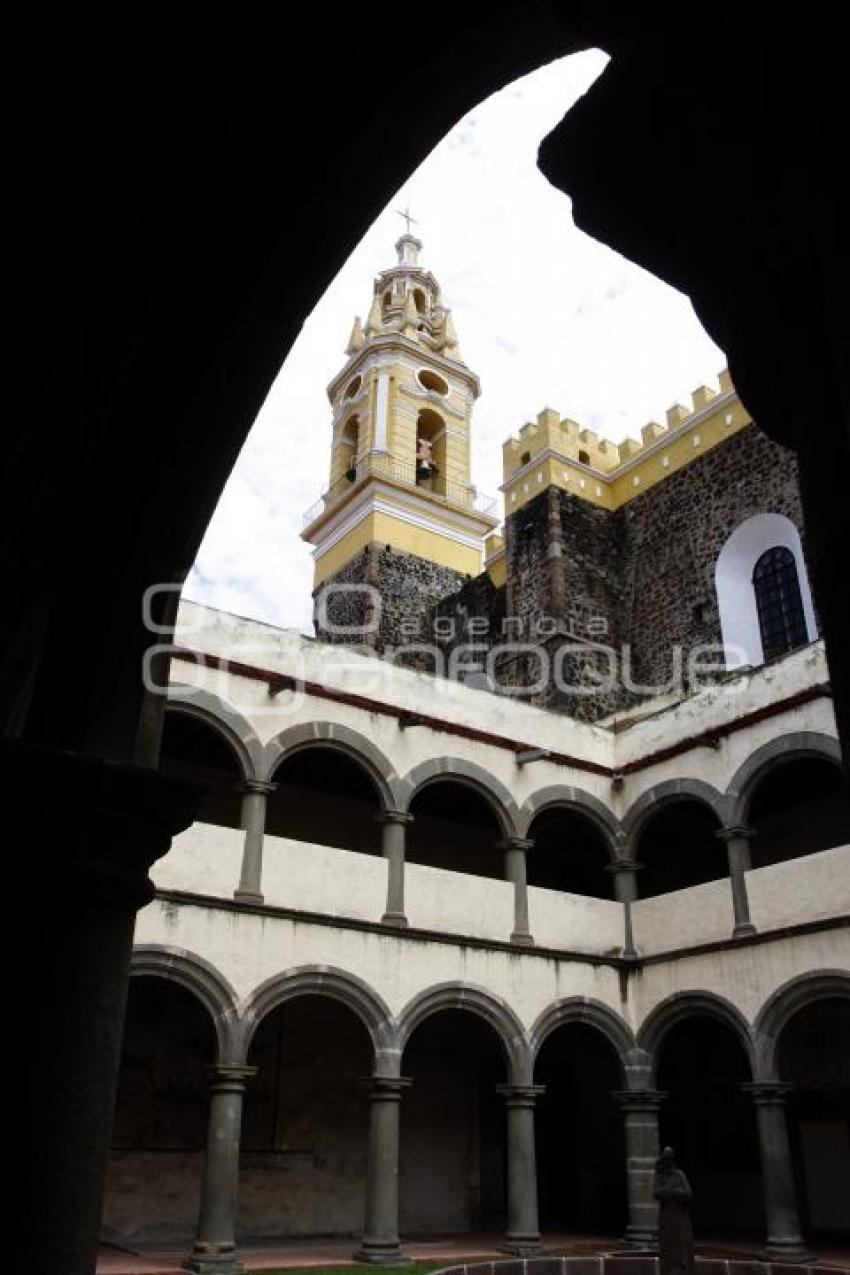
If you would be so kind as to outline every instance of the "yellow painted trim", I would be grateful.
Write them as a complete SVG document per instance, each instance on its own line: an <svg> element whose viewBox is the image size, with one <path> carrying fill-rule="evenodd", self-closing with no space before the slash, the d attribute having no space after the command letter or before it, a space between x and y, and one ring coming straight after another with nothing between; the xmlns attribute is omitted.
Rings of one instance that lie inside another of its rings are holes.
<svg viewBox="0 0 850 1275"><path fill-rule="evenodd" d="M506 586L507 574L507 557L503 552L500 556L486 563L485 568L491 579L495 587L500 588Z"/></svg>
<svg viewBox="0 0 850 1275"><path fill-rule="evenodd" d="M674 435L665 446L664 439L668 431L658 428L645 430L650 441L609 473L578 463L571 455L544 456L540 454L551 447L550 440L541 429L525 449L532 452L531 460L507 481L504 488L506 517L518 510L549 486L555 486L599 507L611 510L619 508L753 423L738 397L719 404L715 412L706 415L700 410L688 427L681 430L675 422L670 431ZM507 466L508 456L506 443L505 461ZM541 457L535 465L535 456ZM640 456L645 449L649 454Z"/></svg>
<svg viewBox="0 0 850 1275"><path fill-rule="evenodd" d="M471 576L480 575L482 568L482 551L472 549L429 529L415 526L394 517L390 513L376 512L369 515L316 561L314 571L314 589L335 574L373 542L383 548L389 545L396 551L410 554Z"/></svg>

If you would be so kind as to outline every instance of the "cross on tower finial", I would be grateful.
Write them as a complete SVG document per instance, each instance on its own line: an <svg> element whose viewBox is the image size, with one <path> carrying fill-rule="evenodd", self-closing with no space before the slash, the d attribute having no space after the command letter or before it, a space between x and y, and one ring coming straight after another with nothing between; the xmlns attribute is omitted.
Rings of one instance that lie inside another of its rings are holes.
<svg viewBox="0 0 850 1275"><path fill-rule="evenodd" d="M410 228L411 224L417 224L416 219L412 217L409 211L409 204L403 212L399 211L396 213L406 221L406 234L410 235L411 231Z"/></svg>

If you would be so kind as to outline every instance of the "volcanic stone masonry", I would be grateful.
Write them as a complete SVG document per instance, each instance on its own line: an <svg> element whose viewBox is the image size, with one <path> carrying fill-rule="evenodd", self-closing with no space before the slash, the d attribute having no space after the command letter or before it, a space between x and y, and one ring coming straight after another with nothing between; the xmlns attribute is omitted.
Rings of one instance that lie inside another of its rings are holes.
<svg viewBox="0 0 850 1275"><path fill-rule="evenodd" d="M751 424L615 510L606 510L551 485L506 519L507 581L498 589L486 572L474 579L391 547L371 546L334 576L333 583L374 584L382 599L381 618L372 635L336 634L317 624L317 634L323 641L364 641L380 654L416 642L435 643L445 662L464 644L477 647L465 655L470 664L483 665L491 648L514 642L521 650L501 650L493 662L500 687L532 687L542 667L534 650L547 652L546 681L525 698L590 722L635 703L641 696L618 683L616 690L594 692L594 670L604 672L609 657L591 652L594 641L615 649L619 659L627 646L632 684L662 689L672 676L675 646L683 649L686 677L688 651L699 644L720 644L721 634L713 573L719 552L732 530L750 515L768 510L788 516L802 533L802 512L795 456ZM371 617L365 593L338 594L326 607L333 624L366 624ZM587 694L565 692L554 684L553 664L560 648L567 685L585 684ZM431 670L434 662L420 656L403 662ZM577 648L563 660L563 647L572 641Z"/></svg>

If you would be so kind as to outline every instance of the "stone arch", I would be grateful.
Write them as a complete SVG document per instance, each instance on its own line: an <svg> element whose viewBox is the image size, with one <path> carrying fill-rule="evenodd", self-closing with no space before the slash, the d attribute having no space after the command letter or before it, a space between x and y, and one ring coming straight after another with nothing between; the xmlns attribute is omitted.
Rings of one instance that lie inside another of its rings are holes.
<svg viewBox="0 0 850 1275"><path fill-rule="evenodd" d="M182 948L155 944L142 944L134 947L131 956L130 977L155 976L176 983L194 995L210 1014L216 1037L218 1060L222 1062L233 1061L236 1041L237 998L233 988L220 972L208 961Z"/></svg>
<svg viewBox="0 0 850 1275"><path fill-rule="evenodd" d="M710 784L700 779L684 777L664 781L651 787L633 802L623 817L621 825L627 857L633 857L635 842L648 818L662 807L680 799L696 801L710 808L723 826L726 822L727 803L723 795Z"/></svg>
<svg viewBox="0 0 850 1275"><path fill-rule="evenodd" d="M741 1046L751 1072L754 1068L753 1036L749 1025L741 1012L727 999L711 992L701 991L686 991L674 993L660 1002L649 1014L638 1029L636 1037L637 1046L651 1059L651 1084L656 1082L659 1051L664 1039L671 1028L690 1017L701 1016L713 1018L730 1028Z"/></svg>
<svg viewBox="0 0 850 1275"><path fill-rule="evenodd" d="M440 757L416 765L400 782L399 792L402 810L408 810L413 799L428 786L442 779L454 780L481 795L493 811L505 836L518 836L521 820L519 809L509 791L501 782L475 763L454 757Z"/></svg>
<svg viewBox="0 0 850 1275"><path fill-rule="evenodd" d="M798 1011L825 999L850 999L850 972L838 969L828 969L796 976L777 989L767 1000L757 1014L753 1031L755 1042L755 1075L759 1081L778 1081L777 1047L781 1032Z"/></svg>
<svg viewBox="0 0 850 1275"><path fill-rule="evenodd" d="M530 1032L530 1050L534 1063L547 1038L563 1024L578 1023L590 1026L600 1033L611 1046L617 1057L624 1086L626 1085L628 1059L634 1054L635 1042L632 1031L622 1018L601 1002L581 996L565 997L547 1007L537 1018Z"/></svg>
<svg viewBox="0 0 850 1275"><path fill-rule="evenodd" d="M242 1007L239 1029L240 1058L247 1058L252 1038L260 1022L271 1012L289 1000L309 995L330 998L342 1004L352 1011L367 1030L374 1050L376 1069L382 1074L397 1074L397 1050L395 1046L391 1012L381 997L367 983L356 976L335 967L320 965L311 965L294 968L269 978L254 991Z"/></svg>
<svg viewBox="0 0 850 1275"><path fill-rule="evenodd" d="M726 790L726 801L732 822L736 824L746 824L753 794L759 782L765 775L785 762L805 758L816 758L831 762L840 771L842 763L841 750L837 739L822 732L792 732L769 741L754 751L742 764L735 773Z"/></svg>
<svg viewBox="0 0 850 1275"><path fill-rule="evenodd" d="M174 684L168 687L166 711L183 714L200 720L223 737L235 755L242 771L243 779L257 779L262 769L263 746L252 726L237 710L212 692L183 684Z"/></svg>
<svg viewBox="0 0 850 1275"><path fill-rule="evenodd" d="M519 811L518 820L519 835L526 836L534 818L545 810L555 807L561 807L587 817L604 838L612 859L616 858L617 849L620 839L620 824L616 817L600 799L581 789L566 785L553 785L539 790L528 797Z"/></svg>
<svg viewBox="0 0 850 1275"><path fill-rule="evenodd" d="M468 1011L492 1027L501 1041L505 1054L509 1082L514 1083L532 1083L533 1063L528 1039L520 1021L505 1001L480 987L463 983L444 983L429 988L415 996L405 1007L397 1020L396 1037L400 1060L414 1030L429 1017L444 1010L457 1009Z"/></svg>
<svg viewBox="0 0 850 1275"><path fill-rule="evenodd" d="M319 746L337 751L363 767L374 780L383 809L399 808L398 788L399 782L394 769L387 757L365 736L342 724L325 721L316 721L290 727L271 739L265 746L261 779L272 779L281 762L298 751Z"/></svg>

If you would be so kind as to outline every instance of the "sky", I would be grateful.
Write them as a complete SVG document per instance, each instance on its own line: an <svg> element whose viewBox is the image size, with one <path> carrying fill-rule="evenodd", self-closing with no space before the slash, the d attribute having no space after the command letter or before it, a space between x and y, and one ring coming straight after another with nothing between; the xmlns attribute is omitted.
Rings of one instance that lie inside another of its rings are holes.
<svg viewBox="0 0 850 1275"><path fill-rule="evenodd" d="M183 592L191 600L283 627L312 633L312 550L299 539L303 512L319 498L328 482L332 417L325 387L346 362L344 351L355 315L367 318L374 276L396 263L395 243L405 226L398 212L408 207L416 221L413 230L424 245L419 261L440 281L444 304L451 307L463 358L481 379L482 393L474 408L472 479L480 491L499 496L502 442L546 406L617 442L653 419L663 422L666 409L676 402L690 403L690 392L700 384L714 385L725 358L704 332L685 297L574 227L569 199L550 185L536 167L537 145L605 68L605 54L592 50L555 61L487 99L459 121L386 206L307 319L255 421L213 517Z"/></svg>

